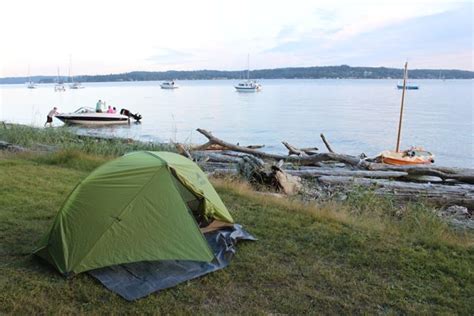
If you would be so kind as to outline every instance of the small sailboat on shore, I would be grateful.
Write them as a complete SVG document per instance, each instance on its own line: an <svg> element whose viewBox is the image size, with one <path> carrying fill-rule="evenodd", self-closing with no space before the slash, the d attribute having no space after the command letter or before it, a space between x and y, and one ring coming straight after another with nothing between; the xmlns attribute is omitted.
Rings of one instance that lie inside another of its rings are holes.
<svg viewBox="0 0 474 316"><path fill-rule="evenodd" d="M429 164L434 163L434 155L430 152L426 151L421 147L412 147L404 151L400 151L400 143L402 124L404 104L405 92L407 89L407 67L408 63L406 61L404 69L404 78L402 86L402 92L401 105L397 138L397 142L395 151L385 151L380 154L377 158L377 160L383 163L395 165L406 165Z"/></svg>

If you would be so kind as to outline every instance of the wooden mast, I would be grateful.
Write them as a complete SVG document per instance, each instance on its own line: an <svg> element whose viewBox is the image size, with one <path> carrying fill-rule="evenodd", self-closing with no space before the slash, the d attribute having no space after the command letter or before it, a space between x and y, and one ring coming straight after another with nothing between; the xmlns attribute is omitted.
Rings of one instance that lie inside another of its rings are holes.
<svg viewBox="0 0 474 316"><path fill-rule="evenodd" d="M401 102L401 106L400 113L398 131L397 141L396 148L395 152L399 152L400 140L401 136L402 120L403 116L404 100L406 87L407 75L407 62L405 62L404 71L403 86Z"/></svg>

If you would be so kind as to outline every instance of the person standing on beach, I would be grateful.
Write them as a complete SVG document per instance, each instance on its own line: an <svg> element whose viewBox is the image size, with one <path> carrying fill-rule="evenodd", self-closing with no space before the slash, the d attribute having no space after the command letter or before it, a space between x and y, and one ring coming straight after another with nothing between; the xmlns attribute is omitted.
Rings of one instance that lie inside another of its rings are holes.
<svg viewBox="0 0 474 316"><path fill-rule="evenodd" d="M57 107L54 107L47 115L47 120L45 124L44 123L44 127L48 126L46 125L49 124L51 128L52 127L53 117L54 116L60 113L57 112Z"/></svg>

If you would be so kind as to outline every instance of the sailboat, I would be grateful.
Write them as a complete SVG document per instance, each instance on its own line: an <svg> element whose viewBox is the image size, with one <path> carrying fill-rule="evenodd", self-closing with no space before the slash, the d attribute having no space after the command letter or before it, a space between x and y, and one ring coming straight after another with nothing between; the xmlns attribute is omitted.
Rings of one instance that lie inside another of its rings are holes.
<svg viewBox="0 0 474 316"><path fill-rule="evenodd" d="M71 84L69 86L70 89L83 89L84 87L80 82L76 81L74 81L74 77L75 76L71 75L72 62L71 55L70 57L69 74Z"/></svg>
<svg viewBox="0 0 474 316"><path fill-rule="evenodd" d="M58 66L57 73L57 78L56 83L54 87L54 91L57 92L67 91L64 85L63 81L61 81L60 76L59 68Z"/></svg>
<svg viewBox="0 0 474 316"><path fill-rule="evenodd" d="M30 89L35 89L37 88L36 83L35 83L31 80L30 71L30 66L28 66L28 82L25 84L27 84L27 88Z"/></svg>
<svg viewBox="0 0 474 316"><path fill-rule="evenodd" d="M247 79L238 83L235 87L235 89L239 92L257 92L261 90L262 86L254 80L250 80L249 77L249 56L248 54L247 67Z"/></svg>
<svg viewBox="0 0 474 316"><path fill-rule="evenodd" d="M404 105L405 92L407 89L407 70L408 64L406 61L404 69L404 76L402 88L402 93L400 113L398 129L397 142L395 151L385 151L380 154L377 158L380 162L395 165L406 165L429 164L434 163L434 156L431 152L426 151L421 147L412 147L404 151L400 151L400 143L402 124Z"/></svg>

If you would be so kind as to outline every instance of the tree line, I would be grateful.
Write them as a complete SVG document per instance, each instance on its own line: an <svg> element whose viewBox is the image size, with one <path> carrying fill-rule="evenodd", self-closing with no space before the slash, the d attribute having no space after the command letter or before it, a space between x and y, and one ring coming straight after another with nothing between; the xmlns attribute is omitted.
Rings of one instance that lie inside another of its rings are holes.
<svg viewBox="0 0 474 316"><path fill-rule="evenodd" d="M353 67L346 65L339 66L297 67L288 68L266 69L253 70L248 73L251 79L359 79L401 79L403 76L403 69L382 67ZM136 71L118 74L76 76L74 80L82 82L109 82L132 81L152 81L175 80L202 80L225 79L243 79L247 78L247 70L229 71L210 70L180 71L171 70L169 71L156 72L148 71ZM427 69L414 69L409 71L409 78L414 79L474 79L474 72L463 70ZM10 77L8 78L0 78L0 84L17 83L23 83L29 79L26 77ZM32 81L43 83L52 83L57 80L57 76L32 76Z"/></svg>

